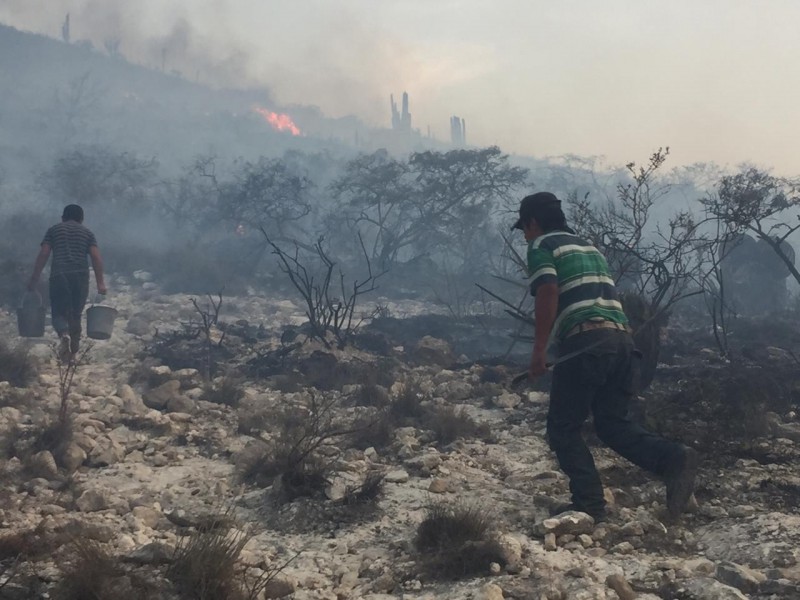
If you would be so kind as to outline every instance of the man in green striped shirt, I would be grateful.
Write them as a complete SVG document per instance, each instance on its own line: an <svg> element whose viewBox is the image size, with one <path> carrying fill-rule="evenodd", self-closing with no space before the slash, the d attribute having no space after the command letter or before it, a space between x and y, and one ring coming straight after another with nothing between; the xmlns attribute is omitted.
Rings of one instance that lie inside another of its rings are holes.
<svg viewBox="0 0 800 600"><path fill-rule="evenodd" d="M635 350L622 307L605 259L599 251L569 228L557 197L549 192L540 192L523 198L515 228L523 231L528 242L528 266L531 292L535 297L535 339L528 376L534 379L547 371L547 348L552 341L557 345L547 422L548 439L562 469L569 478L572 502L556 510L581 510L602 521L606 516L603 488L591 454L581 434L582 426L591 411L598 437L615 451L635 464L663 478L666 484L668 511L674 517L684 511L693 490L698 458L694 450L662 438L631 422L628 416L629 401L636 392L639 353Z"/></svg>

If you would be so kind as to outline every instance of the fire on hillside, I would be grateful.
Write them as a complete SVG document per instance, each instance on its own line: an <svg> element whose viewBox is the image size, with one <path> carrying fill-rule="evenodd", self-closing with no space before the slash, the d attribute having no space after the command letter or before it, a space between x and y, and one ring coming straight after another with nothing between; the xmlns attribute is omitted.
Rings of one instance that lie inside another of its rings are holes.
<svg viewBox="0 0 800 600"><path fill-rule="evenodd" d="M278 131L285 131L289 132L294 136L298 136L302 135L301 131L295 124L290 116L286 114L274 112L262 107L254 106L253 110L272 126L272 128Z"/></svg>

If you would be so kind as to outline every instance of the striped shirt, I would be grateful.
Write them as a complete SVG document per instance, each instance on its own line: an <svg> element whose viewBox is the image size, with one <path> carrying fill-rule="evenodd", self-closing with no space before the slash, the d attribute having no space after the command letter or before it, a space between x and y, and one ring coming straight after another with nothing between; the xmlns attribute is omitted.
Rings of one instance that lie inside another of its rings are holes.
<svg viewBox="0 0 800 600"><path fill-rule="evenodd" d="M547 283L556 283L558 287L558 307L556 320L553 326L553 333L556 339L562 339L567 332L580 323L591 320L606 320L627 325L627 319L624 313L605 258L596 248L578 236L562 231L553 231L540 236L529 243L527 260L530 276L530 289L534 297L538 286Z"/></svg>
<svg viewBox="0 0 800 600"><path fill-rule="evenodd" d="M47 244L51 247L53 256L50 273L51 277L58 274L77 272L89 272L87 257L92 246L97 246L96 238L90 230L76 221L65 221L48 228L41 245Z"/></svg>

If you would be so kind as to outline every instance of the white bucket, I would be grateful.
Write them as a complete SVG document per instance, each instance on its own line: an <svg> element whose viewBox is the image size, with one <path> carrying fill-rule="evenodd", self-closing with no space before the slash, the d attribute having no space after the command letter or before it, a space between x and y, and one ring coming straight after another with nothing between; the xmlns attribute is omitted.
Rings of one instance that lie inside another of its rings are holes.
<svg viewBox="0 0 800 600"><path fill-rule="evenodd" d="M113 330L114 321L117 315L117 310L111 307L99 305L93 305L87 311L87 336L92 339L105 340L109 339Z"/></svg>

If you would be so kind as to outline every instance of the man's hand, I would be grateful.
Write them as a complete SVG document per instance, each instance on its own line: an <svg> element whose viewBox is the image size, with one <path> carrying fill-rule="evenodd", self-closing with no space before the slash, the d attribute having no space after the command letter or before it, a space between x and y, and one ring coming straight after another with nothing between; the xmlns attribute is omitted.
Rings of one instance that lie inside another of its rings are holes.
<svg viewBox="0 0 800 600"><path fill-rule="evenodd" d="M529 379L534 379L542 375L547 372L546 355L546 350L534 348L528 373Z"/></svg>
<svg viewBox="0 0 800 600"><path fill-rule="evenodd" d="M97 286L97 290L98 294L102 295L106 295L107 293L107 288L105 284L103 283L98 283Z"/></svg>
<svg viewBox="0 0 800 600"><path fill-rule="evenodd" d="M38 279L32 279L34 278L30 279L26 287L27 291L30 292L34 292L36 288L38 283Z"/></svg>

